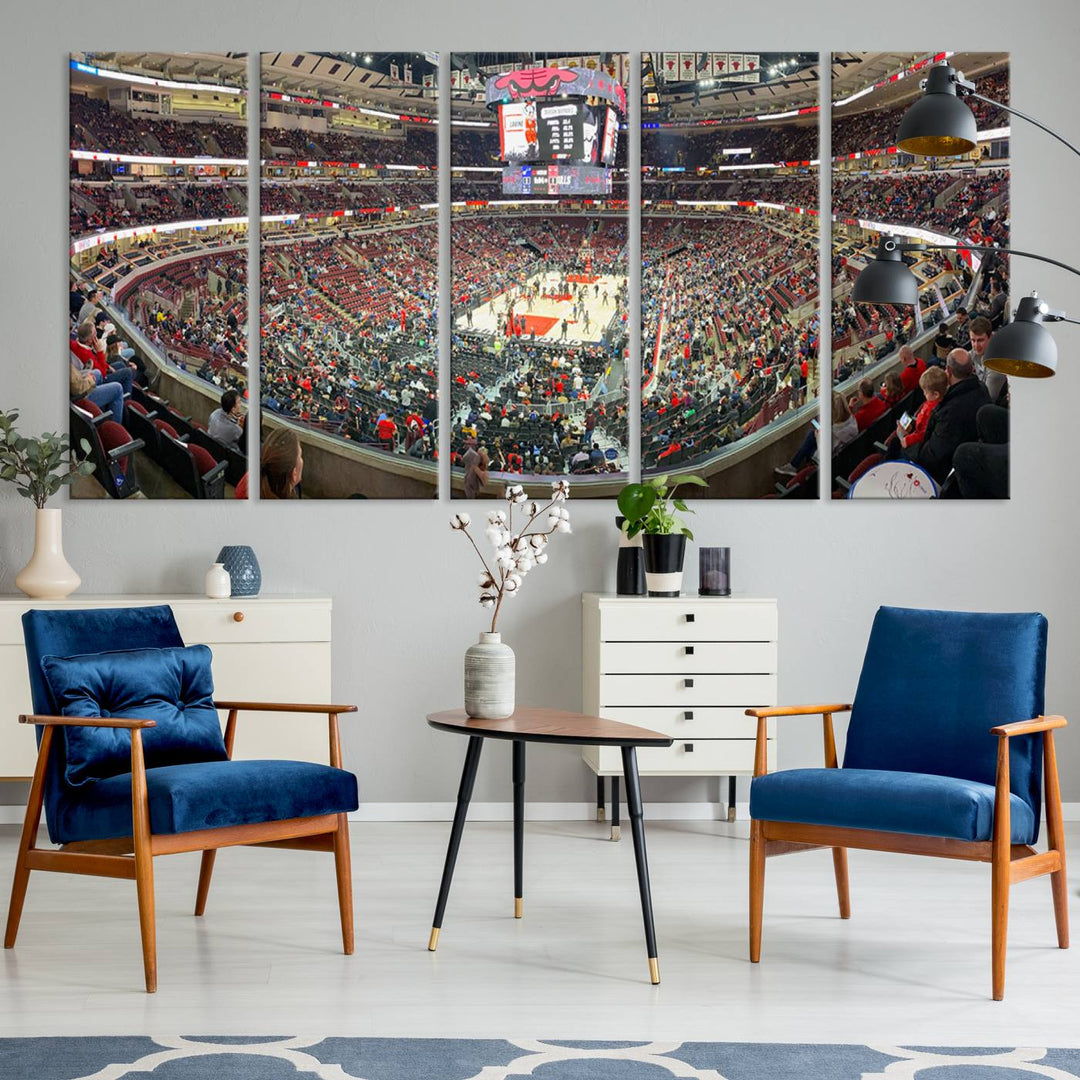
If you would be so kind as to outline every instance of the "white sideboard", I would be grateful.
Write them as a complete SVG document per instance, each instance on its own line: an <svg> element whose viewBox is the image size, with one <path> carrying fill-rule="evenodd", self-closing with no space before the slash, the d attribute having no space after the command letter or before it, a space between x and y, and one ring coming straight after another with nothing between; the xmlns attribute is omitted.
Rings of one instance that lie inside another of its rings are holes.
<svg viewBox="0 0 1080 1080"><path fill-rule="evenodd" d="M72 596L62 600L32 600L26 597L0 598L0 780L25 779L33 773L36 749L33 729L17 723L18 714L32 712L28 671L21 626L21 614L30 609L79 609L169 604L186 644L206 644L212 649L215 696L222 700L331 703L331 597L313 595L268 595L219 600L190 595ZM280 758L328 763L328 725L324 717L244 712L239 717L234 748L236 759ZM92 651L95 643L87 641L87 651Z"/></svg>
<svg viewBox="0 0 1080 1080"><path fill-rule="evenodd" d="M720 776L753 775L756 721L745 715L745 708L777 704L778 615L776 599L741 597L628 597L588 593L583 595L583 712L664 732L675 740L671 747L638 749L641 776ZM621 777L621 759L618 747L585 747L583 760L600 777ZM774 766L775 740L774 721L770 721L768 750L770 771Z"/></svg>

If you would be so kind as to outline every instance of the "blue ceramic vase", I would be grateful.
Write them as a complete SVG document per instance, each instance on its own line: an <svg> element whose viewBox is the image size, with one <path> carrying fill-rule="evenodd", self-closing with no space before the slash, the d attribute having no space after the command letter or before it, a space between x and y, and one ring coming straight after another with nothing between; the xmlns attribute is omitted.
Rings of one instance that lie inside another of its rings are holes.
<svg viewBox="0 0 1080 1080"><path fill-rule="evenodd" d="M245 545L229 545L222 548L217 557L216 562L222 563L229 574L231 582L231 595L235 597L240 596L257 596L260 592L262 581L259 564L252 547Z"/></svg>

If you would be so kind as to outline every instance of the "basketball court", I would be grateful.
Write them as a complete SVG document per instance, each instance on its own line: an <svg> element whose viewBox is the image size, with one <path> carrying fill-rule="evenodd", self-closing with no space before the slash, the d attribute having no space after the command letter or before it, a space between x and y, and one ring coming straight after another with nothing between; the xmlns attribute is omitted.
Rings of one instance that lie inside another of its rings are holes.
<svg viewBox="0 0 1080 1080"><path fill-rule="evenodd" d="M456 329L465 329L506 336L511 313L523 332L518 336L529 338L535 332L536 340L549 343L565 341L575 343L600 341L607 326L613 317L620 313L617 294L627 279L621 275L581 273L569 274L565 282L557 271L531 275L523 286L515 286L473 308L471 325L467 315L458 316ZM566 323L565 338L563 334L563 319Z"/></svg>

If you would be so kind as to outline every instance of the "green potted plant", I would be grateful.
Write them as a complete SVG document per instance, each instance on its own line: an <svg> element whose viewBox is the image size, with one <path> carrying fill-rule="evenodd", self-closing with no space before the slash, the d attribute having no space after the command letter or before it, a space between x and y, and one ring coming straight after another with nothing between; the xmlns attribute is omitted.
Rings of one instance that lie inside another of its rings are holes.
<svg viewBox="0 0 1080 1080"><path fill-rule="evenodd" d="M79 587L81 579L64 557L62 547L61 509L46 508L47 500L63 487L95 471L93 462L75 460L66 434L45 433L37 437L20 436L15 426L19 415L17 409L0 413L0 481L13 483L21 496L32 501L36 508L34 553L29 563L16 577L15 584L24 593L35 598L64 598ZM83 439L81 445L84 453L89 453L90 445Z"/></svg>
<svg viewBox="0 0 1080 1080"><path fill-rule="evenodd" d="M693 540L693 533L679 514L693 513L682 498L676 497L676 488L685 485L708 487L706 481L694 475L662 476L649 478L640 484L627 484L618 495L618 507L625 520L623 527L630 539L642 533L647 591L650 596L679 596L681 589L686 540Z"/></svg>

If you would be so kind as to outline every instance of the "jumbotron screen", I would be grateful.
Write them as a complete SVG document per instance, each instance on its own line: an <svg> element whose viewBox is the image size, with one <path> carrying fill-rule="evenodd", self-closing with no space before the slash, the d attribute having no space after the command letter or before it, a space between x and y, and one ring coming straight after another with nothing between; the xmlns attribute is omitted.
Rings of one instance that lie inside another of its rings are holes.
<svg viewBox="0 0 1080 1080"><path fill-rule="evenodd" d="M558 98L551 100L528 100L499 104L498 109L501 159L509 165L529 162L548 163L564 162L586 166L610 166L614 164L618 133L618 124L616 111L604 103L594 104L581 100Z"/></svg>
<svg viewBox="0 0 1080 1080"><path fill-rule="evenodd" d="M502 172L502 192L508 195L586 196L597 197L612 194L612 170L604 166L569 164L507 165Z"/></svg>

